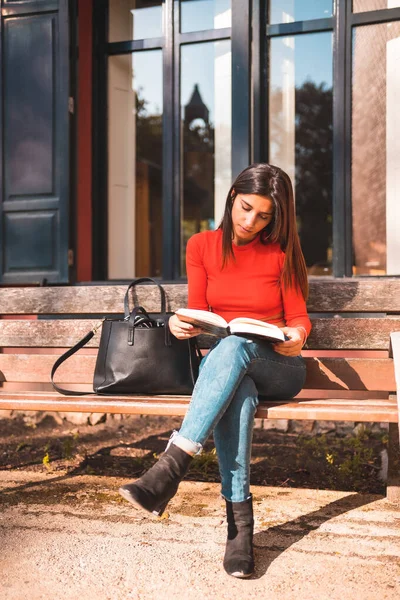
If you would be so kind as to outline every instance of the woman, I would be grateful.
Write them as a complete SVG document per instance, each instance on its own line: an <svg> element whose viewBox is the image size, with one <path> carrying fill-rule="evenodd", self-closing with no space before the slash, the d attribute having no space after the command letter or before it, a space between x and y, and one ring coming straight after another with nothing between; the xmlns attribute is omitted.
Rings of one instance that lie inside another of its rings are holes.
<svg viewBox="0 0 400 600"><path fill-rule="evenodd" d="M250 491L250 462L253 425L259 395L288 400L301 390L305 379L305 365L300 353L311 328L305 305L308 289L306 268L298 237L292 187L289 177L280 168L265 164L252 164L239 175L228 193L223 219L218 229L197 234L190 239L187 246L188 308L211 310L229 321L235 317L246 316L277 324L286 333L286 342L274 343L232 335L217 341L202 362L190 405L179 432L174 431L164 453L156 464L140 479L121 488L121 495L136 506L160 515L177 490L190 465L193 455L200 453L207 438L213 431L222 484L222 495L226 502L228 533L224 562L224 567L228 574L241 578L250 576L254 571L252 497ZM170 331L179 339L186 339L201 333L200 329L181 321L175 314L169 321Z"/></svg>

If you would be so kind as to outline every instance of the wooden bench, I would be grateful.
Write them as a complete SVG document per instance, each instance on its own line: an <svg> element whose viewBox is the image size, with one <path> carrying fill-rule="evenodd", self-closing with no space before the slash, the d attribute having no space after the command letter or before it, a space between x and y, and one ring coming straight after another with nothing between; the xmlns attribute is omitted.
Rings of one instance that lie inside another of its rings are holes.
<svg viewBox="0 0 400 600"><path fill-rule="evenodd" d="M397 396L396 392L395 365L400 380L400 332L400 310L400 279L393 278L332 280L311 278L308 308L314 326L304 353L307 363L307 379L305 388L295 399L284 402L261 401L256 417L270 419L323 420L389 423L389 475L387 494L390 501L400 503L400 474ZM184 415L191 398L183 396L110 396L66 397L53 392L49 382L50 369L57 356L78 340L105 315L121 314L126 285L78 285L65 287L0 288L0 346L2 350L0 357L0 409L47 411L174 415ZM81 351L60 368L56 381L73 389L90 389L99 337L98 332L88 348ZM187 287L184 283L164 285L168 299L168 311L186 305ZM140 286L132 299L152 311L160 310L157 290L151 286ZM213 338L205 336L200 338L201 348L208 348Z"/></svg>

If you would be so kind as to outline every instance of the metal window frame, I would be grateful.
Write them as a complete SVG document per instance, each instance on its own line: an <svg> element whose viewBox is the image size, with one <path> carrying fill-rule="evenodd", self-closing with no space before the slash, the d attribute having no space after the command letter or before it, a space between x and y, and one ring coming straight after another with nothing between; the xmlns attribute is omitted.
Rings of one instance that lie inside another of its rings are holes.
<svg viewBox="0 0 400 600"><path fill-rule="evenodd" d="M349 10L349 19L352 27L359 25L366 25L382 23L388 22L395 21L400 19L400 6L395 8L389 8L363 12L354 13ZM339 2L343 2L343 0L339 0Z"/></svg>
<svg viewBox="0 0 400 600"><path fill-rule="evenodd" d="M252 46L251 50L252 54L251 68L251 103L252 107L251 118L251 155L250 159L252 163L258 163L263 161L267 157L268 151L268 137L269 133L268 122L269 104L268 85L267 37L265 34L265 25L267 22L267 0L253 0L252 11Z"/></svg>
<svg viewBox="0 0 400 600"><path fill-rule="evenodd" d="M108 146L107 123L107 65L106 44L108 25L108 0L98 0L93 5L93 45L92 104L93 108L92 117L93 128L92 141L92 279L98 281L107 280L108 260L108 230L107 207L108 200L107 195L108 185L107 154Z"/></svg>
<svg viewBox="0 0 400 600"><path fill-rule="evenodd" d="M340 0L335 0L335 15L333 53L333 179L332 211L333 227L332 233L333 239L332 268L334 277L352 276L352 217L351 194L351 154L351 121L348 106L351 110L351 61L351 31L347 25L351 11L351 2L344 3Z"/></svg>
<svg viewBox="0 0 400 600"><path fill-rule="evenodd" d="M234 180L239 173L249 165L252 153L251 148L251 123L252 119L251 104L251 47L252 5L251 0L232 0L232 118L232 132L231 153L232 179Z"/></svg>
<svg viewBox="0 0 400 600"><path fill-rule="evenodd" d="M108 0L97 0L95 14L93 98L94 115L93 156L93 197L95 201L93 216L93 279L108 281L107 272L107 153L107 62L109 56L159 49L163 51L163 211L162 276L158 279L164 282L186 280L180 274L180 255L181 207L183 199L182 186L180 108L180 49L183 45L231 39L232 28L226 28L180 33L180 0L165 0L165 31L163 37L121 42L107 42L108 18ZM231 0L238 4L241 0Z"/></svg>
<svg viewBox="0 0 400 600"><path fill-rule="evenodd" d="M337 69L335 49L336 39L335 35L338 30L337 23L338 17L342 15L342 11L338 12L338 5L341 0L334 0L333 15L329 17L304 21L297 21L290 23L268 24L268 0L264 0L265 29L260 41L264 41L265 47L260 49L264 63L264 68L263 72L265 85L262 91L265 99L264 106L264 124L263 128L264 146L260 146L259 156L268 163L269 159L269 55L270 51L269 46L270 39L287 36L308 34L332 31L334 39L332 62L333 74L333 141L333 163L332 167L333 175L332 205L333 217L333 264L334 276L338 276L343 271L336 267L337 260L336 247L343 251L343 246L335 244L335 239L342 236L343 226L341 220L343 211L342 206L337 210L336 197L345 197L340 192L339 186L336 186L335 168L340 167L335 162L335 158L339 155L336 151L342 138L339 123L337 123L340 112L335 110L335 97ZM261 111L263 106L260 101ZM339 259L343 260L341 254ZM345 171L343 163L343 173Z"/></svg>
<svg viewBox="0 0 400 600"><path fill-rule="evenodd" d="M266 69L268 64L269 39L279 36L308 34L324 31L333 31L333 191L332 199L333 231L333 277L352 277L353 261L351 177L352 115L352 36L354 27L388 22L400 19L400 8L385 9L360 13L352 13L352 3L346 0L334 0L334 8L332 17L284 24L269 25L266 17L266 48L263 53ZM264 137L268 146L268 110L265 113ZM268 147L259 151L258 155L268 160ZM268 103L268 80L269 76L267 70L265 97Z"/></svg>
<svg viewBox="0 0 400 600"><path fill-rule="evenodd" d="M3 231L3 205L4 199L3 192L4 194L3 181L4 176L3 173L4 169L3 156L3 141L1 138L0 145L0 209L1 231ZM0 13L0 78L1 86L3 86L3 19L3 15L1 10ZM0 131L3 131L3 93L0 93ZM0 278L2 277L3 267L4 262L3 261L4 247L3 249L4 244L2 240L0 242L0 263L1 269L0 274ZM3 234L1 237L3 238Z"/></svg>
<svg viewBox="0 0 400 600"><path fill-rule="evenodd" d="M174 0L174 69L175 73L174 84L174 140L173 144L174 164L173 200L172 205L174 222L173 239L168 242L170 248L172 248L172 254L170 278L175 281L186 281L186 277L182 276L181 271L181 212L183 204L183 164L181 114L181 46L196 44L213 42L231 39L232 32L232 28L224 28L190 32L180 33L180 0Z"/></svg>
<svg viewBox="0 0 400 600"><path fill-rule="evenodd" d="M400 20L400 8L385 9L356 13L352 13L352 3L345 0L335 0L335 11L336 15L335 26L334 61L334 96L333 100L334 112L333 124L334 128L334 143L333 154L334 158L333 221L333 277L353 277L353 242L352 219L352 174L351 170L352 158L352 72L353 30L359 26L366 26ZM378 276L364 275L369 278Z"/></svg>
<svg viewBox="0 0 400 600"><path fill-rule="evenodd" d="M332 31L333 39L333 271L333 277L352 276L351 138L352 34L354 27L400 20L400 7L353 14L349 0L334 0L333 16L327 18L283 24L268 25L268 0L232 0L232 28L180 33L180 0L165 0L165 37L122 42L107 43L107 0L97 0L94 33L94 75L93 96L94 118L93 153L93 197L96 202L93 213L93 279L107 279L107 109L107 58L112 55L159 49L163 50L163 249L162 281L183 281L180 271L180 254L181 208L183 199L182 180L182 156L180 90L180 54L182 45L232 39L232 173L234 177L251 162L268 161L268 118L269 108L268 83L269 39L274 37Z"/></svg>
<svg viewBox="0 0 400 600"><path fill-rule="evenodd" d="M332 30L333 26L334 16L320 19L314 19L306 21L299 21L287 23L267 25L267 37L272 37L294 35L312 33Z"/></svg>

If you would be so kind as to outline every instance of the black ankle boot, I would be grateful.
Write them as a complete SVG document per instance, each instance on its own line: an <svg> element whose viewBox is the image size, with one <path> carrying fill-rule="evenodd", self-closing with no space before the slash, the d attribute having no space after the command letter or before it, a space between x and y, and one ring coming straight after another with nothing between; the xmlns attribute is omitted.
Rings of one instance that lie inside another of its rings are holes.
<svg viewBox="0 0 400 600"><path fill-rule="evenodd" d="M223 564L226 571L229 575L240 578L250 577L254 570L253 539L254 520L253 517L252 496L248 500L241 502L230 502L226 500L226 510L228 526L228 535L225 554Z"/></svg>
<svg viewBox="0 0 400 600"><path fill-rule="evenodd" d="M180 482L188 470L193 457L171 442L169 447L159 459L141 478L134 482L123 486L119 489L119 493L127 500L137 507L157 515L161 515L170 500L176 493Z"/></svg>

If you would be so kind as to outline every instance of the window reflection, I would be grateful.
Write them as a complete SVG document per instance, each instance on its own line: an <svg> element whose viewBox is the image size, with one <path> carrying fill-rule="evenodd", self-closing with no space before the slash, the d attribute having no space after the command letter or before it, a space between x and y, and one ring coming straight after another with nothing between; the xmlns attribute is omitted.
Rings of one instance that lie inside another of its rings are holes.
<svg viewBox="0 0 400 600"><path fill-rule="evenodd" d="M181 32L187 32L205 30L220 28L231 27L231 0L180 0L181 20Z"/></svg>
<svg viewBox="0 0 400 600"><path fill-rule="evenodd" d="M182 273L185 273L185 251L187 240L195 233L217 227L222 216L226 196L231 184L231 49L230 40L200 44L184 45L181 52L181 92L182 178L183 188L181 262Z"/></svg>
<svg viewBox="0 0 400 600"><path fill-rule="evenodd" d="M298 21L324 18L333 16L333 4L332 0L270 0L269 7L269 24L288 23Z"/></svg>
<svg viewBox="0 0 400 600"><path fill-rule="evenodd" d="M271 163L281 167L290 175L294 185L298 225L303 251L310 274L326 275L331 273L332 259L332 34L328 32L305 35L275 38L270 41L269 146L269 159Z"/></svg>
<svg viewBox="0 0 400 600"><path fill-rule="evenodd" d="M353 11L354 13L371 11L383 9L400 7L400 0L353 0Z"/></svg>
<svg viewBox="0 0 400 600"><path fill-rule="evenodd" d="M109 0L109 13L108 17L109 27L109 42L114 42L134 40L156 37L161 37L163 34L163 18L164 0Z"/></svg>
<svg viewBox="0 0 400 600"><path fill-rule="evenodd" d="M398 100L400 93L400 75L398 67L400 59L400 22L395 22L359 27L355 29L353 41L352 120L352 199L354 270L355 274L381 275L386 274L400 274L400 250L398 226L400 219L399 201L400 177L399 159L400 153L400 120L398 108Z"/></svg>
<svg viewBox="0 0 400 600"><path fill-rule="evenodd" d="M162 58L162 52L157 50L109 57L108 70L108 247L108 275L110 279L124 279L143 275L160 276L162 259Z"/></svg>

